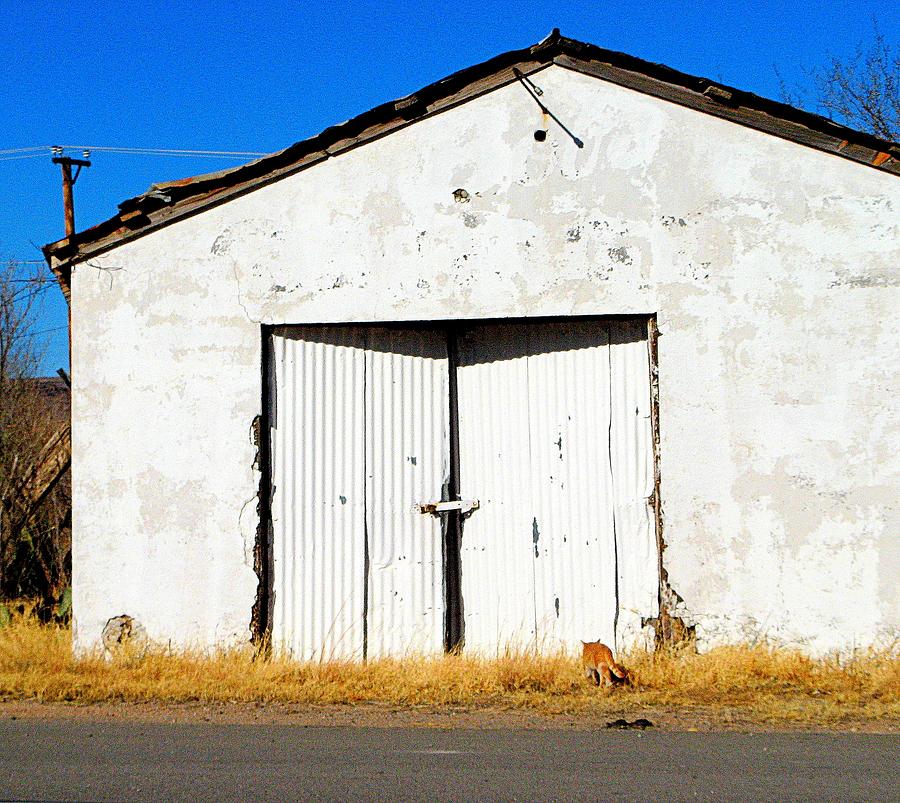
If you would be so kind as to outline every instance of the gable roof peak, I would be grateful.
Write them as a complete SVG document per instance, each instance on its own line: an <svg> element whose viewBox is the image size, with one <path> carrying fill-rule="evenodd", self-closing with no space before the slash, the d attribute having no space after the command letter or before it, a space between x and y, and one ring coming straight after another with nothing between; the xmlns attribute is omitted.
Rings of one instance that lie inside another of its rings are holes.
<svg viewBox="0 0 900 803"><path fill-rule="evenodd" d="M557 41L563 38L560 32L560 28L553 28L549 34L542 40L538 44L538 46L543 46Z"/></svg>
<svg viewBox="0 0 900 803"><path fill-rule="evenodd" d="M400 99L383 104L273 154L235 168L152 186L148 192L119 203L119 212L110 219L72 237L46 245L42 250L68 296L69 266L164 225L280 179L427 117L510 83L552 63L624 87L873 167L900 176L900 146L800 109L639 58L565 37L555 28L543 40L525 49L510 51L454 73Z"/></svg>

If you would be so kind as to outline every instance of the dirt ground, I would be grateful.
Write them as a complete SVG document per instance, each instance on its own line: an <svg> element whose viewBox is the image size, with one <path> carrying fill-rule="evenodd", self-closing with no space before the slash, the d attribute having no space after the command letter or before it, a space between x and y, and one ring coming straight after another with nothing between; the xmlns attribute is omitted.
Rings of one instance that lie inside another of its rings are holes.
<svg viewBox="0 0 900 803"><path fill-rule="evenodd" d="M900 733L900 720L863 720L821 725L805 723L761 722L738 709L670 708L655 707L638 710L612 708L602 713L580 714L542 714L524 710L433 707L397 707L375 704L324 706L270 703L159 703L75 704L17 701L0 703L0 718L74 719L84 721L114 721L180 723L211 722L221 724L295 725L299 727L401 727L485 729L518 728L525 730L600 730L621 719L631 722L640 719L649 720L654 728L669 731L716 731L757 732L766 731Z"/></svg>

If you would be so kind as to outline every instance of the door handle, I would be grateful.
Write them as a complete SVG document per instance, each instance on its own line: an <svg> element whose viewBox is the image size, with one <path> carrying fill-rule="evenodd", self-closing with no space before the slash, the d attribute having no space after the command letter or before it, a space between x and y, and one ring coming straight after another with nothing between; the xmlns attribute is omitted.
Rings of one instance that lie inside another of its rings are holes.
<svg viewBox="0 0 900 803"><path fill-rule="evenodd" d="M480 507L480 502L477 500L453 500L449 501L441 501L416 504L416 508L419 513L437 515L456 510L460 511L463 516L467 516Z"/></svg>

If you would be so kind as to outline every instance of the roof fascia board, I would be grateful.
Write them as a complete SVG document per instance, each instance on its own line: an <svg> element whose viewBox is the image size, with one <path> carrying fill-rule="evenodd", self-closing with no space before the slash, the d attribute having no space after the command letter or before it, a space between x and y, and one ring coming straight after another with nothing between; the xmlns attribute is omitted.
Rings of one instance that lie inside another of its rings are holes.
<svg viewBox="0 0 900 803"><path fill-rule="evenodd" d="M711 82L707 85L720 91L706 94L675 84L671 84L602 62L588 62L565 55L554 57L554 64L578 73L598 78L625 88L685 107L796 143L878 169L882 163L879 158L894 155L893 169L882 169L882 172L900 173L900 155L877 151L873 160L872 149L856 145L840 136L847 130L835 123L834 136L815 130L806 125L773 115L741 103L743 92Z"/></svg>
<svg viewBox="0 0 900 803"><path fill-rule="evenodd" d="M523 75L531 76L553 65L552 61L540 62L532 61L515 63L480 81L476 81L450 96L435 101L419 116L409 119L398 119L370 126L358 135L343 138L322 150L311 153L285 167L273 170L260 177L224 188L209 195L198 194L194 200L188 200L145 213L133 208L97 225L96 229L116 223L121 225L94 241L79 246L76 237L75 252L67 253L68 240L64 239L48 244L42 249L52 268L57 274L68 266L93 258L159 229L270 185L333 157L341 155L426 119L447 111L485 94L518 81L513 69L518 69ZM63 292L67 294L69 270Z"/></svg>

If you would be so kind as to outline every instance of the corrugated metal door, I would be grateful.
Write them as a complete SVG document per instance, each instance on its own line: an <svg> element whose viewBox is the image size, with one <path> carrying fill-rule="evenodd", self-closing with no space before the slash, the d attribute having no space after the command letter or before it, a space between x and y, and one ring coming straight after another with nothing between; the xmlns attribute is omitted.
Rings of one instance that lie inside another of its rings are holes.
<svg viewBox="0 0 900 803"><path fill-rule="evenodd" d="M620 644L632 643L642 631L642 618L658 616L658 549L655 532L654 509L648 502L654 491L654 484L649 353L644 322L624 321L610 324L610 364L612 413L610 436L610 460L612 469L618 572L618 598L617 639Z"/></svg>
<svg viewBox="0 0 900 803"><path fill-rule="evenodd" d="M529 335L528 325L503 324L476 326L462 333L457 341L458 357L457 373L461 496L480 500L480 507L464 523L460 553L465 650L490 653L535 642L534 563L532 551L529 465L531 457L528 397L528 353L522 347Z"/></svg>
<svg viewBox="0 0 900 803"><path fill-rule="evenodd" d="M449 432L448 367L446 337L442 331L373 328L368 331L366 385L367 468L366 473L366 523L369 563L367 622L367 656L374 657L415 652L433 653L442 650L444 621L442 539L440 518L418 512L416 504L441 500L443 487L449 474Z"/></svg>
<svg viewBox="0 0 900 803"><path fill-rule="evenodd" d="M440 327L282 327L273 332L273 527L274 643L301 658L357 657L440 651L445 635L446 588L455 589L455 573L442 555L441 519L417 511L416 505L449 498L450 483L450 371L456 371L459 496L480 501L480 507L465 520L460 554L465 649L490 654L507 648L576 649L579 641L599 639L615 647L640 632L641 618L657 614L657 552L649 498L653 487L648 350L643 322L569 321L473 324L457 335L454 365L448 359L448 333Z"/></svg>
<svg viewBox="0 0 900 803"><path fill-rule="evenodd" d="M301 659L363 656L365 591L365 331L356 328L336 327L309 329L278 328L272 338L274 370L274 409L272 438L273 608L273 644Z"/></svg>
<svg viewBox="0 0 900 803"><path fill-rule="evenodd" d="M646 501L652 489L652 453L650 449L649 374L646 339L640 324L590 321L477 325L460 334L458 377L461 495L480 499L481 507L465 523L461 548L465 649L492 654L505 648L576 649L580 640L602 640L614 647L622 604L639 605L642 615L653 615L657 588L656 547Z"/></svg>
<svg viewBox="0 0 900 803"><path fill-rule="evenodd" d="M279 327L272 335L274 403L272 442L272 490L274 612L272 630L274 644L300 658L350 658L413 651L437 652L443 643L443 582L440 520L417 512L415 504L439 500L447 476L448 430L447 354L445 337L440 331L378 327Z"/></svg>

